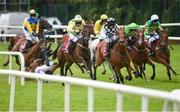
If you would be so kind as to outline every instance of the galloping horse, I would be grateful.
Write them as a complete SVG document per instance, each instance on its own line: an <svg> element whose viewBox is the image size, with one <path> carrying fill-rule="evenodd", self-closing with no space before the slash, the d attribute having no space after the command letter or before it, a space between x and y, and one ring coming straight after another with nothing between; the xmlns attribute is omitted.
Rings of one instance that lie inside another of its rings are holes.
<svg viewBox="0 0 180 112"><path fill-rule="evenodd" d="M40 52L39 52L42 45L42 43L46 42L44 40L44 29L50 30L51 28L52 30L52 26L43 18L42 17L39 21L39 34L38 32L37 36L40 40L40 42L34 43L34 44L29 50L29 52L25 53L23 53L25 60L25 65L28 66L30 62L34 59L38 57ZM9 47L11 51L20 51L20 46L27 41L26 40L24 37L26 36L21 35L21 37L16 36L16 38L12 38L10 41L10 45L9 46L11 47ZM9 63L9 57L7 61L6 62L5 64L4 62L4 66L7 66ZM19 62L19 61L17 57L16 58L17 65Z"/></svg>
<svg viewBox="0 0 180 112"><path fill-rule="evenodd" d="M78 63L83 63L87 68L90 72L90 77L93 78L91 66L92 64L91 65L90 55L90 51L88 47L90 36L93 32L93 26L92 22L86 22L86 26L85 24L83 31L82 32L82 38L80 38L77 42L77 44L74 49L72 53L67 53L63 50L64 42L54 53L54 60L57 57L58 58L59 66L61 70L60 69L60 73L62 76L66 76L67 75L67 71L73 63L80 64ZM64 72L64 68L66 64L65 73ZM67 39L66 39L64 40L69 40Z"/></svg>
<svg viewBox="0 0 180 112"><path fill-rule="evenodd" d="M151 57L152 60L158 63L159 63L163 64L166 68L167 69L167 73L169 80L171 80L171 76L170 69L175 75L177 74L173 69L170 64L170 51L168 47L169 46L168 37L168 31L169 30L165 29L161 31L160 32L160 38L156 40L152 43L152 47L155 52L155 56ZM155 74L150 78L153 80L154 80L155 76Z"/></svg>
<svg viewBox="0 0 180 112"><path fill-rule="evenodd" d="M124 83L124 79L120 71L121 68L126 67L128 72L129 76L126 76L127 81L128 80L132 80L131 71L130 60L129 55L127 51L127 44L125 40L124 30L125 29L121 27L120 29L119 27L118 35L118 39L117 41L113 46L110 51L110 57L104 57L103 55L103 51L105 47L105 41L101 41L101 42L97 48L96 53L96 62L94 66L94 80L96 80L96 71L97 67L101 65L104 60L105 60L109 63L111 64L116 76L116 82L119 83L120 83L120 80L123 84Z"/></svg>
<svg viewBox="0 0 180 112"><path fill-rule="evenodd" d="M143 64L146 63L152 66L153 72L153 76L155 73L155 66L152 62L150 58L149 56L148 58L148 50L146 46L146 42L144 40L144 32L143 30L139 30L138 32L138 36L136 37L138 37L134 44L132 48L132 51L130 53L131 59L133 64L136 71L135 72L135 76L138 77L140 76L142 79L142 74L143 74L146 81L147 81L146 75L145 75L144 71Z"/></svg>

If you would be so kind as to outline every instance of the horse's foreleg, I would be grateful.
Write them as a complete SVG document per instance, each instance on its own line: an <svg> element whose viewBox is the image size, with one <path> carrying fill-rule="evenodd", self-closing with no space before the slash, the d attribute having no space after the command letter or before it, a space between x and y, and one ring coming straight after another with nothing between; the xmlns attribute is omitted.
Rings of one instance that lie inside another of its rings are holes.
<svg viewBox="0 0 180 112"><path fill-rule="evenodd" d="M116 83L120 83L120 79L123 85L124 83L124 79L121 73L119 68L117 67L113 68L116 70L114 70L116 73Z"/></svg>
<svg viewBox="0 0 180 112"><path fill-rule="evenodd" d="M94 70L94 75L93 79L96 80L96 71L97 67L101 65L103 61L104 60L100 57L98 57L100 56L96 54L96 62L93 66Z"/></svg>
<svg viewBox="0 0 180 112"><path fill-rule="evenodd" d="M93 80L96 80L96 73L97 67L95 66L93 66L94 72Z"/></svg>
<svg viewBox="0 0 180 112"><path fill-rule="evenodd" d="M66 77L67 73L68 69L69 71L71 64L72 66L72 63L68 63L67 65L66 63L65 70L65 74L64 74Z"/></svg>
<svg viewBox="0 0 180 112"><path fill-rule="evenodd" d="M139 76L139 72L138 65L134 63L133 63L135 70L133 73L134 73L136 78L140 77Z"/></svg>
<svg viewBox="0 0 180 112"><path fill-rule="evenodd" d="M60 67L60 75L63 76L64 76L64 70L65 62L63 61L59 61Z"/></svg>
<svg viewBox="0 0 180 112"><path fill-rule="evenodd" d="M92 80L93 78L92 65L92 62L88 60L87 63L87 68L89 71L89 73Z"/></svg>
<svg viewBox="0 0 180 112"><path fill-rule="evenodd" d="M149 81L148 80L144 71L143 64L139 66L140 68L140 72L142 76L143 73L145 81Z"/></svg>
<svg viewBox="0 0 180 112"><path fill-rule="evenodd" d="M69 71L72 77L74 75L71 69L71 68L70 66Z"/></svg>
<svg viewBox="0 0 180 112"><path fill-rule="evenodd" d="M5 68L9 63L9 55L7 60L3 65Z"/></svg>
<svg viewBox="0 0 180 112"><path fill-rule="evenodd" d="M170 65L170 64L167 63L166 60L162 59L159 59L159 62L165 66L166 66L167 72L167 74L169 78L170 81L171 79L171 75L170 70L172 69Z"/></svg>
<svg viewBox="0 0 180 112"><path fill-rule="evenodd" d="M102 75L105 75L106 73L106 69L105 62L102 63L103 67Z"/></svg>
<svg viewBox="0 0 180 112"><path fill-rule="evenodd" d="M146 63L144 63L143 66L144 70L146 70Z"/></svg>
<svg viewBox="0 0 180 112"><path fill-rule="evenodd" d="M108 63L108 65L110 69L110 70L112 73L112 75L110 79L114 81L116 80L116 74L112 65L113 64Z"/></svg>
<svg viewBox="0 0 180 112"><path fill-rule="evenodd" d="M19 61L18 56L15 56L16 60L16 64L20 66L21 65Z"/></svg>
<svg viewBox="0 0 180 112"><path fill-rule="evenodd" d="M129 81L132 80L131 70L131 66L130 65L125 68L127 68L128 76L125 77L127 81L128 79Z"/></svg>
<svg viewBox="0 0 180 112"><path fill-rule="evenodd" d="M166 67L167 73L169 80L171 80L171 75L169 67Z"/></svg>
<svg viewBox="0 0 180 112"><path fill-rule="evenodd" d="M82 66L78 63L75 64L80 68L80 69L82 73L86 73L85 72Z"/></svg>
<svg viewBox="0 0 180 112"><path fill-rule="evenodd" d="M174 75L178 75L174 69L170 66L170 69L173 73ZM170 60L166 60L166 62L170 65Z"/></svg>
<svg viewBox="0 0 180 112"><path fill-rule="evenodd" d="M149 60L151 59L148 59L146 63L150 65L151 65L152 69L153 69L153 73L151 77L151 80L154 80L156 74L155 73L155 63L154 65L152 61ZM144 62L144 64L145 64L145 63Z"/></svg>

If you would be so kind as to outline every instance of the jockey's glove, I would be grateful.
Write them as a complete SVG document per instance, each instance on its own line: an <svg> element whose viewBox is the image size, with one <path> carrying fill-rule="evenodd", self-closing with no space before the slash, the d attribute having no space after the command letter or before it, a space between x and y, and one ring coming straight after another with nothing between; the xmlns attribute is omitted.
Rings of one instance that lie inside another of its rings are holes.
<svg viewBox="0 0 180 112"><path fill-rule="evenodd" d="M33 32L29 35L34 36L37 34L34 32Z"/></svg>
<svg viewBox="0 0 180 112"><path fill-rule="evenodd" d="M80 30L76 30L73 32L77 33L80 33Z"/></svg>

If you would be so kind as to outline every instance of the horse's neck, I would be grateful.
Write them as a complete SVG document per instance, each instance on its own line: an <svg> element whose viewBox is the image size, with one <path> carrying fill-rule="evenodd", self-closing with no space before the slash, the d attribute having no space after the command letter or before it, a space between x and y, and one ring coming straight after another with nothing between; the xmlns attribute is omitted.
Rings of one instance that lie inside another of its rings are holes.
<svg viewBox="0 0 180 112"><path fill-rule="evenodd" d="M43 34L44 29L41 27L39 27L39 31L37 35L38 35L39 39Z"/></svg>
<svg viewBox="0 0 180 112"><path fill-rule="evenodd" d="M40 42L39 42L35 44L32 48L29 53L29 55L33 56L37 56L39 54L40 48Z"/></svg>
<svg viewBox="0 0 180 112"><path fill-rule="evenodd" d="M127 51L127 50L126 46L122 45L121 46L118 40L114 45L112 49L117 52L122 53L126 53Z"/></svg>
<svg viewBox="0 0 180 112"><path fill-rule="evenodd" d="M80 39L77 43L86 48L88 48L89 43L87 41L87 45L84 41L82 37L81 40Z"/></svg>
<svg viewBox="0 0 180 112"><path fill-rule="evenodd" d="M164 45L166 46L161 45L161 43L160 39L156 41L158 42L154 43L157 45L155 45L155 49L159 52L165 53L165 54L169 52L168 45Z"/></svg>

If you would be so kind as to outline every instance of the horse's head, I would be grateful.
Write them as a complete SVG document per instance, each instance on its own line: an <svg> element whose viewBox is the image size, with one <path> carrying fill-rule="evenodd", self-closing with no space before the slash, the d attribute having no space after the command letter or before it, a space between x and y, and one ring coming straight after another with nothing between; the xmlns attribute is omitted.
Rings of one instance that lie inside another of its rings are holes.
<svg viewBox="0 0 180 112"><path fill-rule="evenodd" d="M41 17L39 21L39 30L42 31L45 29L50 30L52 29L52 25L50 25L46 19Z"/></svg>
<svg viewBox="0 0 180 112"><path fill-rule="evenodd" d="M138 33L137 37L138 37L136 42L135 43L135 47L139 50L144 50L146 48L146 44L144 40L144 30L139 30Z"/></svg>
<svg viewBox="0 0 180 112"><path fill-rule="evenodd" d="M127 45L125 37L124 28L125 27L120 27L118 30L117 37L118 35L118 41L120 44L121 45L126 46Z"/></svg>
<svg viewBox="0 0 180 112"><path fill-rule="evenodd" d="M164 29L160 31L160 41L162 46L166 46L168 43L168 29Z"/></svg>
<svg viewBox="0 0 180 112"><path fill-rule="evenodd" d="M84 41L84 42L87 46L91 35L92 34L94 33L93 27L94 29L94 25L92 21L86 21L86 23L82 32L82 37Z"/></svg>

